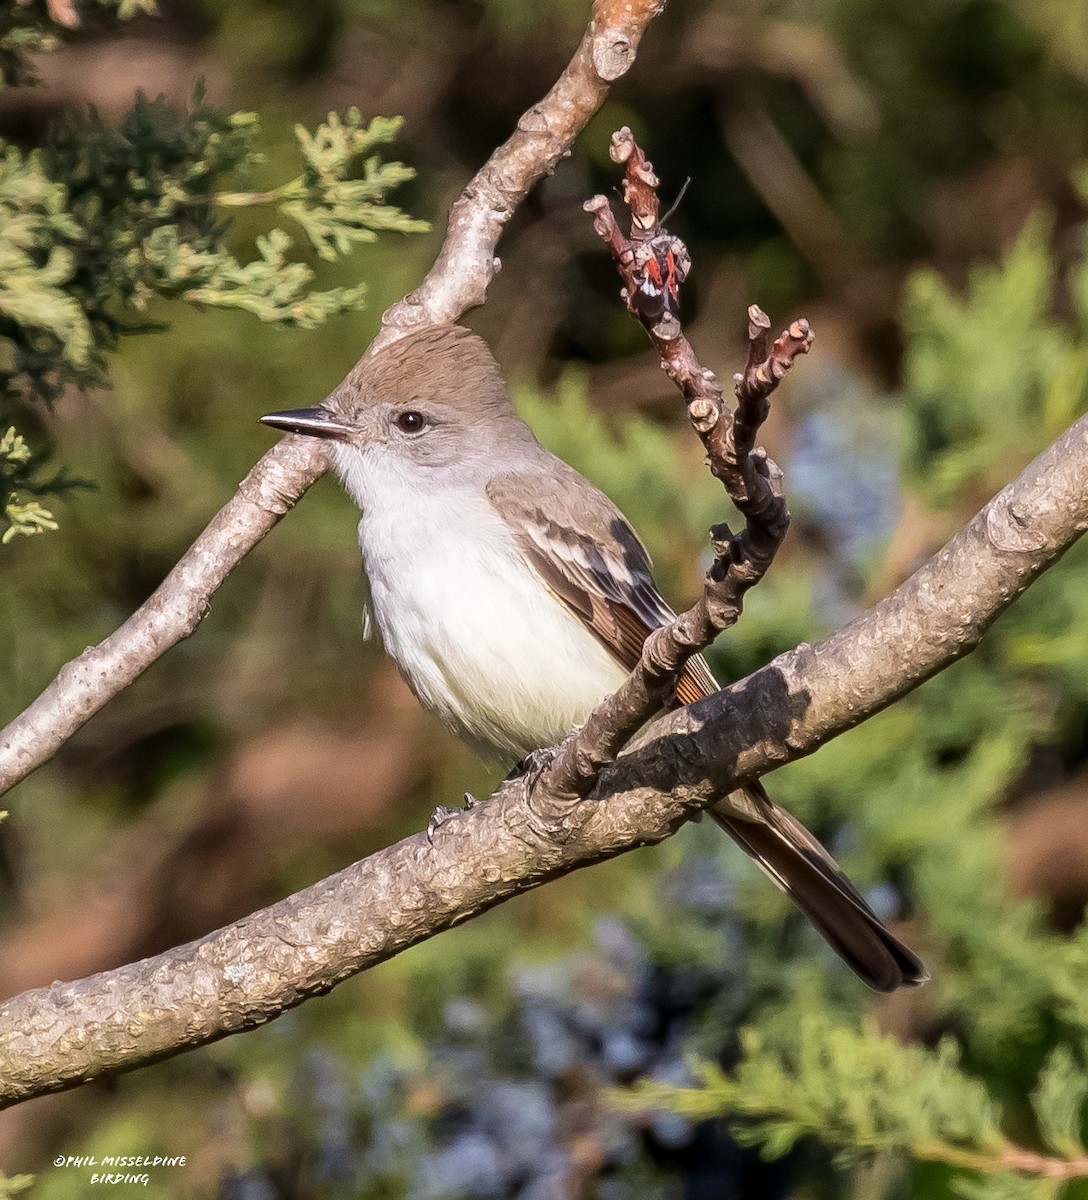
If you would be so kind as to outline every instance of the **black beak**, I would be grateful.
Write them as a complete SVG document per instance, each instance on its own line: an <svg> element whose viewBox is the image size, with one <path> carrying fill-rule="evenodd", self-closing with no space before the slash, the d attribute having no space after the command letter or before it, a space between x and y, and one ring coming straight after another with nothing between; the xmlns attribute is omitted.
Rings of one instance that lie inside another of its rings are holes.
<svg viewBox="0 0 1088 1200"><path fill-rule="evenodd" d="M260 417L260 421L271 427L294 433L325 438L343 438L353 433L353 428L343 423L324 407L319 405L311 407L272 413Z"/></svg>

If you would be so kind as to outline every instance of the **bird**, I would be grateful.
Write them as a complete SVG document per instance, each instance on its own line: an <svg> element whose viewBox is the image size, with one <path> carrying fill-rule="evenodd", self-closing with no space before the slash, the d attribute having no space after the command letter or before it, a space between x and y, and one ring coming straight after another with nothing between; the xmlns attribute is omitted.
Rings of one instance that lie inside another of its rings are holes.
<svg viewBox="0 0 1088 1200"><path fill-rule="evenodd" d="M510 765L560 741L626 680L650 632L676 617L654 582L650 558L630 524L609 498L566 462L544 449L519 414L485 341L460 325L420 327L363 359L321 405L264 415L261 422L280 430L329 440L333 468L361 511L359 538L372 612L386 649L421 704L485 757ZM929 979L922 962L883 923L816 838L768 795L758 779L713 803L709 814L796 904L854 973L874 991L888 992ZM675 689L677 704L687 704L718 691L720 685L703 657L689 659Z"/></svg>

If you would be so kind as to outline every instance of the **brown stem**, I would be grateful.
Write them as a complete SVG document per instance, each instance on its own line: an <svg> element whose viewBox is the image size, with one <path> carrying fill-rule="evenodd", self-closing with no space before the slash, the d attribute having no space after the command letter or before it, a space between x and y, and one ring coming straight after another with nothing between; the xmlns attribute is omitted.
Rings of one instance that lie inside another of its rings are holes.
<svg viewBox="0 0 1088 1200"><path fill-rule="evenodd" d="M1088 1178L1088 1158L1080 1157L1065 1159L1040 1154L1008 1142L993 1151L966 1149L942 1141L916 1143L910 1149L914 1157L927 1161L940 1162L990 1175L1010 1172L1028 1178L1058 1180Z"/></svg>

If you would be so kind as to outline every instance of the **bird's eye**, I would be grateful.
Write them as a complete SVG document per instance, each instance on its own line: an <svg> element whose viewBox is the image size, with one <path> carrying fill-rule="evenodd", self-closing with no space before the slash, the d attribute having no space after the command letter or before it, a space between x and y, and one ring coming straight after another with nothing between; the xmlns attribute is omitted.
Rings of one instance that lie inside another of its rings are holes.
<svg viewBox="0 0 1088 1200"><path fill-rule="evenodd" d="M413 434L421 432L427 423L423 414L414 410L410 410L401 413L395 418L395 423L403 432Z"/></svg>

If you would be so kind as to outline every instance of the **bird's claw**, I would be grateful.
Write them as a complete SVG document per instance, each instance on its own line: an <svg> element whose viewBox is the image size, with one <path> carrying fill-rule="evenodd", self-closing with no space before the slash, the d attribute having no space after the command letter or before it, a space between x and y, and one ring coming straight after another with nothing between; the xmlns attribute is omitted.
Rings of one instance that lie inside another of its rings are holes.
<svg viewBox="0 0 1088 1200"><path fill-rule="evenodd" d="M428 841L433 844L434 836L438 829L448 821L456 816L461 810L451 807L440 805L434 809L427 826L426 831Z"/></svg>
<svg viewBox="0 0 1088 1200"><path fill-rule="evenodd" d="M555 755L552 748L542 748L531 752L517 763L507 776L505 782L525 778L529 792L532 791L540 777L554 759Z"/></svg>
<svg viewBox="0 0 1088 1200"><path fill-rule="evenodd" d="M434 836L438 829L454 818L464 814L464 812L473 808L481 802L469 792L464 793L465 807L459 808L440 805L434 809L426 829L428 841L433 844Z"/></svg>

